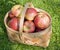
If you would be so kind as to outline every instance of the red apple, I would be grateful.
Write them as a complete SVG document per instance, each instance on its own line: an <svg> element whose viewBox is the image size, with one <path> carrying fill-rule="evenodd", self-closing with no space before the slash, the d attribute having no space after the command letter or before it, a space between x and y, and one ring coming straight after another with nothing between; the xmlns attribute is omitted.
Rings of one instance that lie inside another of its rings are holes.
<svg viewBox="0 0 60 50"><path fill-rule="evenodd" d="M50 17L46 14L43 12L40 13L35 17L34 22L37 28L43 29L47 28L50 24Z"/></svg>
<svg viewBox="0 0 60 50"><path fill-rule="evenodd" d="M37 11L33 8L28 8L26 12L26 19L29 20L34 20L34 18L37 14Z"/></svg>
<svg viewBox="0 0 60 50"><path fill-rule="evenodd" d="M12 14L11 10L8 14L9 17L11 18L15 17L14 14Z"/></svg>
<svg viewBox="0 0 60 50"><path fill-rule="evenodd" d="M35 26L33 22L31 21L25 21L23 31L24 29L24 33L25 32L31 33L35 31Z"/></svg>
<svg viewBox="0 0 60 50"><path fill-rule="evenodd" d="M18 18L15 17L13 18L8 22L8 26L14 30L18 30Z"/></svg>

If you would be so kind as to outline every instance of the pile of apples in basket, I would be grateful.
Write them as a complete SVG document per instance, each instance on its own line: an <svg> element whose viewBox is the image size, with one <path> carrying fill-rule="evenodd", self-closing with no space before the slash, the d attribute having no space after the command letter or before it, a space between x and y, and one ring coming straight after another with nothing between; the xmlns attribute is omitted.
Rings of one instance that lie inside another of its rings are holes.
<svg viewBox="0 0 60 50"><path fill-rule="evenodd" d="M26 12L25 13L24 21L23 28L23 32L33 33L34 32L38 32L43 30L47 28L48 27L49 27L51 20L49 16L49 15L44 12L38 12L35 8L31 7L33 8L27 8ZM9 16L8 25L8 26L14 30L19 31L19 21L22 9L23 9L22 6L18 5L14 5L16 6L13 6L8 15ZM24 14L23 13L23 15L24 15Z"/></svg>
<svg viewBox="0 0 60 50"><path fill-rule="evenodd" d="M34 7L32 3L26 3L24 7L20 5L16 5L12 7L10 11L8 12L7 13L4 19L4 22L8 33L8 37L9 37L11 41L16 41L20 42L20 41L25 44L27 44L39 46L48 46L49 41L50 41L51 27L51 16L45 11L41 9L37 8ZM13 31L12 32L12 30L13 30ZM15 31L16 31L16 32L15 33Z"/></svg>

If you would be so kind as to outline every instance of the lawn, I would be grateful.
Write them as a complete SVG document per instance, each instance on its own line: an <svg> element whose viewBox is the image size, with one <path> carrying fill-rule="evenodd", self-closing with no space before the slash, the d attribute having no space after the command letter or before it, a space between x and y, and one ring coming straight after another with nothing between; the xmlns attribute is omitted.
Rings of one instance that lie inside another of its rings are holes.
<svg viewBox="0 0 60 50"><path fill-rule="evenodd" d="M60 24L59 26L60 22L60 0L0 0L0 50L60 50ZM7 11L9 11L13 5L18 4L20 4L24 6L24 4L27 2L32 2L35 7L40 8L47 11L51 16L52 18L52 34L50 43L48 47L46 48L39 47L33 46L24 45L24 44L13 43L9 41L6 30L4 23L3 19L4 21L4 17Z"/></svg>

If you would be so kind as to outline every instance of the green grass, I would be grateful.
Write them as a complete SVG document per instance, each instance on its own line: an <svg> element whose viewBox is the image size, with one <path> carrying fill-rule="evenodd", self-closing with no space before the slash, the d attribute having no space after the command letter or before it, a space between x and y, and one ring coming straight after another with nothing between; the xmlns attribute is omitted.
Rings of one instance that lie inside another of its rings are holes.
<svg viewBox="0 0 60 50"><path fill-rule="evenodd" d="M60 0L0 0L0 50L60 50ZM4 25L4 20L3 22L4 18L4 17L7 11L9 11L13 5L18 4L24 5L26 2L32 2L35 7L40 8L47 11L49 14L50 12L50 14L52 18L52 34L50 43L48 47L46 48L38 47L34 46L30 46L22 44L14 43L10 42L7 35L6 29Z"/></svg>

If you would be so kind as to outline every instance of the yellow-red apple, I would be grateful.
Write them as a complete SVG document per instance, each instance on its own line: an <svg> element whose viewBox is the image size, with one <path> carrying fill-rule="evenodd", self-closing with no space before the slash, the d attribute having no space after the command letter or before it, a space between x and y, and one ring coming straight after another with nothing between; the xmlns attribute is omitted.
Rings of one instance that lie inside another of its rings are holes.
<svg viewBox="0 0 60 50"><path fill-rule="evenodd" d="M25 21L24 23L24 27L23 28L24 32L26 32L31 33L35 31L35 26L33 22L31 21Z"/></svg>
<svg viewBox="0 0 60 50"><path fill-rule="evenodd" d="M13 6L11 10L13 12L11 13L15 15L14 16L18 17L20 14L22 10L22 6L20 5L17 5Z"/></svg>
<svg viewBox="0 0 60 50"><path fill-rule="evenodd" d="M34 18L37 14L37 11L33 8L28 8L26 11L26 19L29 20L34 20Z"/></svg>

